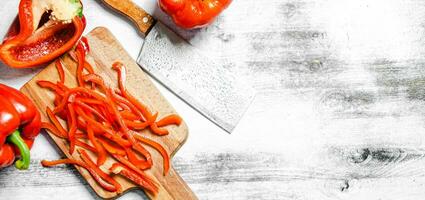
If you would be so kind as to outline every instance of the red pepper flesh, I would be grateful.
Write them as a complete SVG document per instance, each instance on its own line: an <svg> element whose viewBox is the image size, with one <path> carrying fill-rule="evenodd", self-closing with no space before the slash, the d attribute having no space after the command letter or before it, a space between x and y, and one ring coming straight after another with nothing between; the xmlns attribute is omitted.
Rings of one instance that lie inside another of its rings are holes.
<svg viewBox="0 0 425 200"><path fill-rule="evenodd" d="M48 21L43 25L38 24L44 19L37 13L41 11L35 9L37 3L33 4L33 0L21 0L19 6L18 20L13 23L4 41L0 46L0 59L7 65L16 68L28 68L38 66L44 64L53 60L71 49L81 36L85 27L85 21L84 16L74 16L71 23L57 23L53 20Z"/></svg>
<svg viewBox="0 0 425 200"><path fill-rule="evenodd" d="M40 115L33 103L24 95L18 91L0 83L0 105L2 105L0 109L0 168L8 166L12 164L16 155L20 155L23 159L16 162L16 167L19 169L27 169L29 166L29 161L30 157L29 152L29 148L31 148L34 138L38 135L41 127L41 120ZM18 131L22 130L22 134Z"/></svg>
<svg viewBox="0 0 425 200"><path fill-rule="evenodd" d="M183 28L190 29L203 27L207 25L213 21L231 2L231 0L159 0L159 4L162 10L166 13L171 16L174 22L179 26Z"/></svg>

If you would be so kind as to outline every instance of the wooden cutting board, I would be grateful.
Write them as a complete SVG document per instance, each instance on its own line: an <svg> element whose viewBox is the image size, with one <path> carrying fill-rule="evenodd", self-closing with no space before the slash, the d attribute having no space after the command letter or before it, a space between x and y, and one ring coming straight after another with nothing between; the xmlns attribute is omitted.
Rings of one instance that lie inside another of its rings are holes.
<svg viewBox="0 0 425 200"><path fill-rule="evenodd" d="M127 68L127 90L142 102L148 105L151 110L160 112L158 118L176 112L166 99L164 98L153 84L149 78L129 55L114 37L106 28L98 27L89 33L87 36L90 47L90 51L87 57L88 62L92 65L96 73L102 76L107 84L117 88L117 73L110 68L115 61L121 61ZM197 199L194 194L187 185L172 167L167 175L163 177L163 160L160 154L151 148L145 147L151 152L154 163L152 169L146 171L159 185L159 192L156 196L146 193L151 199ZM46 89L41 88L36 84L37 80L49 80L55 83L59 78L55 65L52 63L22 87L21 91L32 99L42 114L43 121L48 121L45 110L48 106L53 108L53 93ZM188 136L187 124L183 123L179 126L171 126L167 127L170 133L169 135L160 137L152 134L147 130L143 132L150 138L162 144L170 155L170 159L183 144ZM76 86L76 80L75 76L76 68L76 64L67 53L61 58L63 62L66 76L66 80L65 84L69 86ZM87 171L79 167L76 167L81 174L100 197L108 199L112 198L116 198L118 194L105 191L99 186ZM49 133L50 136L64 154L75 159L80 159L76 150L72 156L68 152L68 142ZM138 188L129 181L119 176L113 176L117 181L121 183L124 191ZM103 169L108 169L112 162L112 158L108 158Z"/></svg>

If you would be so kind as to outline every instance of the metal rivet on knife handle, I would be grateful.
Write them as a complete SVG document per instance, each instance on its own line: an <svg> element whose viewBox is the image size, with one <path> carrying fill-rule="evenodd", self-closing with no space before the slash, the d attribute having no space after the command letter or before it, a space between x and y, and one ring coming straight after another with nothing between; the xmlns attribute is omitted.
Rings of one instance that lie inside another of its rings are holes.
<svg viewBox="0 0 425 200"><path fill-rule="evenodd" d="M143 9L138 6L133 2L130 0L102 0L105 4L114 9L118 11L122 14L130 19L134 22L141 33L145 36L147 35L155 23L155 19L150 15Z"/></svg>

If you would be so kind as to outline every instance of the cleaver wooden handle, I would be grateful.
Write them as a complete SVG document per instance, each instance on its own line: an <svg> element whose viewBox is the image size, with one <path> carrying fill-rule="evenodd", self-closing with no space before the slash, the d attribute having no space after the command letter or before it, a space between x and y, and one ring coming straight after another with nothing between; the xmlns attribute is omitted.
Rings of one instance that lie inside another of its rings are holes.
<svg viewBox="0 0 425 200"><path fill-rule="evenodd" d="M141 33L145 36L147 35L155 23L155 19L144 10L135 4L133 1L129 0L102 0L107 6L119 12L134 22L137 27Z"/></svg>

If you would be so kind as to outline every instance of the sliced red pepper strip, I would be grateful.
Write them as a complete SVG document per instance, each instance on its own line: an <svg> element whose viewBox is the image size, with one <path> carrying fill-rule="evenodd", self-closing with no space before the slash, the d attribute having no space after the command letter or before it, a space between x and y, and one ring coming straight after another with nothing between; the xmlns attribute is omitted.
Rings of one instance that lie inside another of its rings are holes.
<svg viewBox="0 0 425 200"><path fill-rule="evenodd" d="M135 138L140 141L152 147L158 151L161 155L163 158L163 167L164 169L163 174L165 175L168 173L170 165L169 160L169 156L165 148L158 143L145 137L138 134L134 134Z"/></svg>
<svg viewBox="0 0 425 200"><path fill-rule="evenodd" d="M164 129L158 127L156 123L154 123L157 117L158 113L155 113L155 115L151 116L152 117L147 120L150 122L150 128L153 133L157 135L164 136L162 135L166 135L168 134L168 130Z"/></svg>
<svg viewBox="0 0 425 200"><path fill-rule="evenodd" d="M68 137L67 135L62 135L54 125L49 123L43 122L42 121L41 128L46 129L51 133L58 137L65 139L69 138Z"/></svg>
<svg viewBox="0 0 425 200"><path fill-rule="evenodd" d="M127 166L131 166L131 169L135 170L139 170L138 171L143 173L143 171L142 171L134 165L123 155L115 154L111 151L107 151L111 154L111 156L120 162Z"/></svg>
<svg viewBox="0 0 425 200"><path fill-rule="evenodd" d="M97 149L94 147L88 144L77 139L76 138L75 145L78 146L79 146L86 149L90 150L92 152L97 153Z"/></svg>
<svg viewBox="0 0 425 200"><path fill-rule="evenodd" d="M68 136L60 135L59 131L51 124L43 122L42 124L42 128L45 129L46 129L53 134L61 138L66 139L68 138ZM97 152L97 150L93 147L88 144L85 143L76 139L75 144L77 146L79 146L87 149L93 152ZM82 133L76 133L76 138L88 138Z"/></svg>
<svg viewBox="0 0 425 200"><path fill-rule="evenodd" d="M143 122L133 121L125 119L124 120L125 124L130 128L134 130L141 130L145 129L145 128L150 126L149 122Z"/></svg>
<svg viewBox="0 0 425 200"><path fill-rule="evenodd" d="M132 148L144 156L147 162L147 164L149 167L149 169L152 165L153 164L151 155L140 143L136 143Z"/></svg>
<svg viewBox="0 0 425 200"><path fill-rule="evenodd" d="M63 97L59 104L53 109L52 113L57 114L65 110L65 106L66 108L68 101L69 103L69 97L74 93L70 90L69 90L65 92Z"/></svg>
<svg viewBox="0 0 425 200"><path fill-rule="evenodd" d="M91 128L91 126L88 126L87 129L88 137L90 141L94 146L96 150L97 154L97 166L100 166L104 164L105 162L107 157L106 152L102 145L100 144L95 136L93 131Z"/></svg>
<svg viewBox="0 0 425 200"><path fill-rule="evenodd" d="M137 116L139 116L138 119L145 121L147 120L143 117L143 115L139 110L138 108L125 98L119 95L114 92L111 92L113 99L120 103L124 104Z"/></svg>
<svg viewBox="0 0 425 200"><path fill-rule="evenodd" d="M87 128L87 124L85 123L88 123L93 126L92 127L95 133L98 132L102 132L105 134L114 135L115 133L116 132L112 130L107 128L105 124L102 124L98 122L94 119L89 117L80 107L76 107L76 111L79 115L80 119L80 122L83 122L83 127Z"/></svg>
<svg viewBox="0 0 425 200"><path fill-rule="evenodd" d="M58 96L60 95L55 95L54 102L53 102L56 107L60 102L61 100L62 99Z"/></svg>
<svg viewBox="0 0 425 200"><path fill-rule="evenodd" d="M129 141L125 140L118 136L117 136L115 132L109 129L108 129L101 124L94 120L88 117L80 108L76 108L76 112L83 118L91 125L100 129L104 131L103 135L109 139L113 140L113 141L122 146L131 146L131 144Z"/></svg>
<svg viewBox="0 0 425 200"><path fill-rule="evenodd" d="M108 108L106 104L103 106L98 106L98 108L97 108L103 115L104 116L106 117L107 121L112 122L110 123L114 122L114 118L113 117L108 110L110 110L109 107Z"/></svg>
<svg viewBox="0 0 425 200"><path fill-rule="evenodd" d="M50 108L46 108L46 112L50 120L56 128L60 134L61 135L68 135L67 133L60 123L57 119L56 117L53 113Z"/></svg>
<svg viewBox="0 0 425 200"><path fill-rule="evenodd" d="M98 123L94 125L90 123L88 124L91 125L94 132L96 136L102 135L108 138L112 138L115 139L119 137L112 134L116 134L114 130L111 130L112 127L110 125L106 124L102 124L95 122ZM78 116L78 128L81 129L86 130L87 128L87 124L85 120L80 116ZM121 142L123 143L121 144L131 145L131 143L126 140L122 138L117 139ZM78 109L77 107L76 109Z"/></svg>
<svg viewBox="0 0 425 200"><path fill-rule="evenodd" d="M88 39L84 36L82 36L80 40L81 44L82 43L84 47L85 54L88 54L90 51L90 47L88 41ZM93 73L93 70L90 72Z"/></svg>
<svg viewBox="0 0 425 200"><path fill-rule="evenodd" d="M69 133L71 125L71 118L70 113L68 109L69 104L67 104L66 109L60 112L64 113L65 117L66 116L64 120L63 118L64 122L65 120L66 126L64 126L64 129L67 131L67 135L69 139Z"/></svg>
<svg viewBox="0 0 425 200"><path fill-rule="evenodd" d="M87 104L98 105L103 105L105 104L101 101L96 99L92 99L83 97L78 97L77 96L76 101L80 101Z"/></svg>
<svg viewBox="0 0 425 200"><path fill-rule="evenodd" d="M121 102L116 102L118 109L120 112L124 110L130 110L130 108L125 104Z"/></svg>
<svg viewBox="0 0 425 200"><path fill-rule="evenodd" d="M116 119L121 127L121 129L124 133L126 130L126 129L125 125L121 122L119 120L119 112L117 109L117 107L114 101L112 101L113 96L109 88L105 85L104 81L99 75L93 74L89 74L84 76L83 75L83 80L87 82L88 81L92 82L100 86L101 89L105 92L107 97L105 100L105 102L108 106L110 111L112 111L114 116L116 117Z"/></svg>
<svg viewBox="0 0 425 200"><path fill-rule="evenodd" d="M54 91L57 95L64 96L64 92L58 85L51 82L50 81L38 80L37 83L40 87L47 88Z"/></svg>
<svg viewBox="0 0 425 200"><path fill-rule="evenodd" d="M78 138L88 139L87 135L85 133L77 131L75 135L77 139Z"/></svg>
<svg viewBox="0 0 425 200"><path fill-rule="evenodd" d="M72 159L61 159L53 161L42 160L41 164L45 167L51 167L56 165L65 164L70 164L77 165L86 169L100 186L106 190L110 192L116 192L117 190L116 186L106 180L103 180L103 179L99 173L94 169L92 168L87 164L81 161Z"/></svg>
<svg viewBox="0 0 425 200"><path fill-rule="evenodd" d="M158 113L156 113L147 120L149 121L143 122L137 122L126 120L124 120L128 127L129 127L134 130L142 130L149 126L153 123L154 123L158 115Z"/></svg>
<svg viewBox="0 0 425 200"><path fill-rule="evenodd" d="M71 105L73 104L68 104L68 110L70 114L71 121L68 134L68 139L70 143L70 146L69 153L72 155L75 149L75 143L76 139L75 137L75 133L77 129L77 125L76 114L73 106Z"/></svg>
<svg viewBox="0 0 425 200"><path fill-rule="evenodd" d="M182 121L182 119L179 115L175 114L171 114L163 118L157 122L156 123L158 127L160 127L172 124L176 125L180 125Z"/></svg>
<svg viewBox="0 0 425 200"><path fill-rule="evenodd" d="M88 74L94 74L94 70L92 66L91 67L90 63L85 60L84 64L84 68L90 73ZM85 45L86 50L85 48L86 53L88 53L90 49L89 45L88 47L88 42L86 37L83 37L81 40ZM95 89L95 87L96 87L94 83L92 83L91 88L91 89Z"/></svg>
<svg viewBox="0 0 425 200"><path fill-rule="evenodd" d="M122 110L124 111L120 111L120 114L125 120L136 121L140 119L140 117L139 117L129 110Z"/></svg>
<svg viewBox="0 0 425 200"><path fill-rule="evenodd" d="M122 186L115 180L108 175L95 165L95 164L90 158L85 150L80 149L78 150L83 160L90 168L94 169L99 176L106 181L111 184L115 186L117 193L122 193Z"/></svg>
<svg viewBox="0 0 425 200"><path fill-rule="evenodd" d="M80 42L79 42L76 47L77 65L77 76L76 76L78 84L80 87L84 86L84 82L82 76L83 76L83 72L85 60L85 52L83 44Z"/></svg>
<svg viewBox="0 0 425 200"><path fill-rule="evenodd" d="M112 69L114 69L118 74L118 85L120 90L122 94L122 95L126 96L124 95L126 88L125 90L126 74L127 72L125 66L120 62L115 62L114 64L113 62Z"/></svg>
<svg viewBox="0 0 425 200"><path fill-rule="evenodd" d="M119 174L127 178L135 183L141 187L145 189L152 194L154 194L154 195L158 192L158 188L151 182L138 174L132 170L123 165L119 163L114 163L110 169L110 171L114 173L115 174Z"/></svg>
<svg viewBox="0 0 425 200"><path fill-rule="evenodd" d="M59 75L60 81L61 83L65 83L65 75L62 63L60 59L58 59L55 61L55 65Z"/></svg>
<svg viewBox="0 0 425 200"><path fill-rule="evenodd" d="M90 74L94 74L94 70L92 66L90 64L90 62L89 64L86 60L84 63L84 67Z"/></svg>
<svg viewBox="0 0 425 200"><path fill-rule="evenodd" d="M82 36L79 42L81 43L82 46L83 44L84 54L85 55L86 55L90 52L90 48L89 41L86 37Z"/></svg>
<svg viewBox="0 0 425 200"><path fill-rule="evenodd" d="M94 82L100 86L105 92L107 96L106 102L109 106L113 112L112 114L114 115L115 119L120 127L120 128L122 132L133 145L136 142L134 138L130 132L129 134L129 130L121 116L115 104L111 99L112 99L112 95L110 90L106 86L103 80L100 76L93 74L88 74L90 75L86 75L83 77L84 81L89 81Z"/></svg>
<svg viewBox="0 0 425 200"><path fill-rule="evenodd" d="M77 120L77 125L78 129L86 130L85 129L87 128L87 123L82 117L78 115ZM95 133L99 133L98 132L97 130L98 130L96 126L96 130ZM77 114L78 114L78 113L76 110ZM76 109L77 111L77 108Z"/></svg>
<svg viewBox="0 0 425 200"><path fill-rule="evenodd" d="M141 112L144 118L145 119L149 119L147 118L151 117L151 114L148 109L147 106L138 101L137 99L130 94L126 92L124 93L123 93L128 100L134 105L135 105L137 109Z"/></svg>
<svg viewBox="0 0 425 200"><path fill-rule="evenodd" d="M68 87L63 84L65 83L57 82L57 86L63 91L66 91L70 89Z"/></svg>
<svg viewBox="0 0 425 200"><path fill-rule="evenodd" d="M57 113L64 109L67 103L69 102L71 95L75 95L75 93L82 93L93 97L97 100L104 102L106 101L105 97L94 91L83 87L75 87L77 88L68 89L65 93L63 98L60 104L55 108L53 112L56 113Z"/></svg>
<svg viewBox="0 0 425 200"><path fill-rule="evenodd" d="M76 99L75 104L78 105L94 114L95 115L102 121L107 122L108 120L103 116L104 115L98 112L100 111L98 111L92 107L79 100L77 100Z"/></svg>
<svg viewBox="0 0 425 200"><path fill-rule="evenodd" d="M115 62L112 67L113 69L117 71L118 75L118 81L120 90L122 95L127 99L134 105L135 105L142 114L145 119L148 119L151 115L151 114L148 109L147 106L138 101L137 99L127 92L127 91L125 87L126 73L126 69L123 64L119 62Z"/></svg>
<svg viewBox="0 0 425 200"><path fill-rule="evenodd" d="M100 138L98 138L98 140L103 146L106 150L108 152L112 154L122 155L125 156L126 154L125 150L120 147L119 147L104 139Z"/></svg>
<svg viewBox="0 0 425 200"><path fill-rule="evenodd" d="M75 97L77 96L77 93L70 93L66 99L66 101L63 101L63 98L62 101L60 103L53 111L54 114L63 113L63 112L68 113L67 111L67 107L69 103L71 103L75 101ZM65 95L67 95L66 92Z"/></svg>
<svg viewBox="0 0 425 200"><path fill-rule="evenodd" d="M145 180L155 188L157 188L158 183L157 183L143 171L138 168L134 165L128 160L123 156L115 154L110 154L123 165L130 169L138 175Z"/></svg>
<svg viewBox="0 0 425 200"><path fill-rule="evenodd" d="M136 154L133 150L134 149L129 148L125 148L126 153L129 160L132 164L138 167L138 168L143 170L148 169L151 167L151 164L146 160L139 159Z"/></svg>
<svg viewBox="0 0 425 200"><path fill-rule="evenodd" d="M117 71L118 73L118 77L119 87L122 95L128 99L132 104L136 106L145 118L149 120L152 116L152 115L148 110L146 106L141 103L134 97L126 91L124 81L125 83L126 73L126 69L121 63L117 62L113 64L113 69ZM151 130L156 134L161 136L169 134L168 130L159 128L154 122L150 126Z"/></svg>
<svg viewBox="0 0 425 200"><path fill-rule="evenodd" d="M168 134L169 133L168 130L161 128L158 127L156 123L154 123L150 125L150 127L153 133L155 133L157 135L163 136Z"/></svg>
<svg viewBox="0 0 425 200"><path fill-rule="evenodd" d="M56 165L65 164L71 164L81 166L79 167L89 168L86 164L78 160L70 159L59 159L57 160L50 161L46 160L42 160L41 163L43 166L44 167L51 167Z"/></svg>

